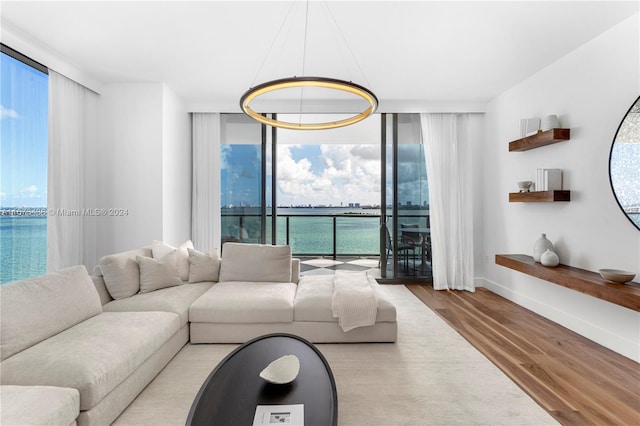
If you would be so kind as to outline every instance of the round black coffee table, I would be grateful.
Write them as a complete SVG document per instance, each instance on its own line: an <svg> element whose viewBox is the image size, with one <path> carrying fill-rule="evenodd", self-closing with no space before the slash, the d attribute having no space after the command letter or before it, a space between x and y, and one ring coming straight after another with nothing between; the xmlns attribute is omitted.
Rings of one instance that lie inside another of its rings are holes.
<svg viewBox="0 0 640 426"><path fill-rule="evenodd" d="M333 374L324 356L308 341L298 336L278 333L258 337L238 347L221 361L204 382L195 399L190 410L186 425L252 426L257 405L304 405L304 426L337 426L337 393ZM259 373L272 361L286 354L293 354L300 359L300 371L295 380L289 384L279 385L271 384L259 377Z"/></svg>

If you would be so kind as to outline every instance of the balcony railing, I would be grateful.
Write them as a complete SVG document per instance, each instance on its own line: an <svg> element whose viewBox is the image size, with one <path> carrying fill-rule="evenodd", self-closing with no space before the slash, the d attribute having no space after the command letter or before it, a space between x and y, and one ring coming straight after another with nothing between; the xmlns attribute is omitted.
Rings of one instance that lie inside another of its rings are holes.
<svg viewBox="0 0 640 426"><path fill-rule="evenodd" d="M277 243L290 245L294 256L330 256L334 259L338 256L380 256L380 214L340 213L342 214L277 214ZM271 243L271 215L266 216L266 239L261 239L261 214L222 214L222 240L256 243ZM417 223L421 226L429 227L429 214L403 214L398 216L400 223Z"/></svg>

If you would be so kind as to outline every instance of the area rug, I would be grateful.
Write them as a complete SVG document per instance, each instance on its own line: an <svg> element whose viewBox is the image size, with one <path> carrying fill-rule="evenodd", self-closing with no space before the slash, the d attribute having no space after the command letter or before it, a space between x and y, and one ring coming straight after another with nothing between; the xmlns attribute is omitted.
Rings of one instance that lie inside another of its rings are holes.
<svg viewBox="0 0 640 426"><path fill-rule="evenodd" d="M397 308L398 326L398 341L394 344L322 344L316 345L327 359L333 371L338 391L338 423L343 426L458 425L547 425L559 424L486 358L404 287L400 285L386 285L382 287ZM122 414L116 421L115 425L184 425L193 400L203 382L220 360L238 345L193 345L187 344L170 363Z"/></svg>

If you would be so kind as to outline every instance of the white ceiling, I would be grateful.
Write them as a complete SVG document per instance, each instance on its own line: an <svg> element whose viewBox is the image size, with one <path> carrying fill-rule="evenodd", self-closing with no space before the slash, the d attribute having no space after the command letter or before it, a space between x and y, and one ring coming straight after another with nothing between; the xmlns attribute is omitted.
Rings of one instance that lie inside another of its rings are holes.
<svg viewBox="0 0 640 426"><path fill-rule="evenodd" d="M503 1L497 2L475 1L313 1L309 3L306 50L303 45L306 1L82 1L4 1L0 3L4 43L14 39L36 59L52 57L58 58L101 84L116 82L163 82L185 100L192 109L238 110L238 99L250 86L270 79L302 75L303 53L306 53L305 74L326 76L354 81L370 88L380 98L381 107L402 103L484 103L640 10L638 1Z"/></svg>

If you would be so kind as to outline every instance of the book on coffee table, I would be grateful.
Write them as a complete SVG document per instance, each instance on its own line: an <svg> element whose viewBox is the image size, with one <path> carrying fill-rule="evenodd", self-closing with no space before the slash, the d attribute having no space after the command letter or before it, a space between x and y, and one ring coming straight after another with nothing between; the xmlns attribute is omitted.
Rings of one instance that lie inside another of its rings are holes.
<svg viewBox="0 0 640 426"><path fill-rule="evenodd" d="M262 426L267 425L271 426L276 425L299 426L304 426L304 404L295 404L293 405L257 405L254 419L253 426Z"/></svg>

